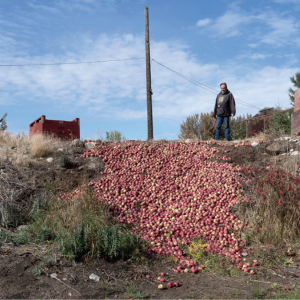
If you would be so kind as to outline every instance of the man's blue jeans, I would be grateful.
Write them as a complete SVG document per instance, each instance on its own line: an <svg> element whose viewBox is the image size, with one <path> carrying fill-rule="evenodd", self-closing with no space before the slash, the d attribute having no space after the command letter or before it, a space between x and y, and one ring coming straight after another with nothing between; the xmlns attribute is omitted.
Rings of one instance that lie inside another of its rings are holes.
<svg viewBox="0 0 300 300"><path fill-rule="evenodd" d="M230 118L229 116L219 117L218 115L217 119L216 130L215 136L215 140L218 140L220 136L221 127L224 121L225 131L225 139L228 139L229 141L230 135L230 125L229 120L230 122Z"/></svg>

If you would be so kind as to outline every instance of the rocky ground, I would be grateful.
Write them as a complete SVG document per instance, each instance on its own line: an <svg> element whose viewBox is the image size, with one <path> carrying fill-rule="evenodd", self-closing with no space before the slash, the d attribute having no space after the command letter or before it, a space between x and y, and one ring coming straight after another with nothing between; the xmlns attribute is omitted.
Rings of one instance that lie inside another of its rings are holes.
<svg viewBox="0 0 300 300"><path fill-rule="evenodd" d="M298 285L300 272L300 265L296 264L298 257L294 252L294 262L292 266L288 264L269 267L263 266L258 267L257 275L250 275L242 272L230 273L217 266L199 274L175 274L170 270L177 265L168 258L140 259L136 261L119 261L111 264L102 259L86 259L75 263L49 252L49 244L15 246L9 243L4 243L0 250L0 299L16 299L33 298L46 299L61 298L65 299L140 298L178 299L195 298L253 298L274 297L278 296L279 291L278 287ZM105 164L98 158L77 158L85 149L82 144L74 145L70 142L61 142L56 145L56 150L49 156L42 159L37 159L28 166L17 167L7 162L0 162L0 176L3 184L8 184L7 179L13 179L14 190L19 192L17 200L20 209L27 209L29 219L32 206L32 200L36 195L43 194L46 189L56 189L58 193L68 192L76 188L83 183L101 178L100 172L104 170ZM236 142L220 142L219 145L213 144L209 146L230 150L226 155L232 159L227 162L237 165L249 164L266 165L276 162L293 172L298 173L300 164L300 138L283 138L254 146L241 146ZM179 281L180 287L158 291L156 278L161 272L168 272L167 281ZM272 256L272 247L261 249L260 254L262 260ZM62 154L66 155L70 162L67 167L59 167L59 160ZM256 253L257 249L250 248L245 250L246 255L250 257ZM100 277L99 282L88 277L93 273ZM280 296L291 296L292 290ZM158 143L167 143L168 141L159 140ZM85 145L92 148L93 143ZM9 229L1 227L2 232ZM151 280L145 277L151 275Z"/></svg>

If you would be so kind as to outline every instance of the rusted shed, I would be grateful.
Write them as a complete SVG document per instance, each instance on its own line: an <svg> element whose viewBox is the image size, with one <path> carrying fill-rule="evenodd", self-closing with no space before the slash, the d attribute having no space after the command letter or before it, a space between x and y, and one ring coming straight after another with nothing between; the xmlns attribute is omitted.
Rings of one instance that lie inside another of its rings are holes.
<svg viewBox="0 0 300 300"><path fill-rule="evenodd" d="M246 122L246 129L247 127L246 136L248 138L250 138L261 132L263 132L269 128L270 121L273 121L274 108L265 107L265 108L259 111L256 115L251 118L241 121L241 123ZM286 109L289 110L294 109L292 108L290 109ZM280 111L283 112L287 110L285 110Z"/></svg>

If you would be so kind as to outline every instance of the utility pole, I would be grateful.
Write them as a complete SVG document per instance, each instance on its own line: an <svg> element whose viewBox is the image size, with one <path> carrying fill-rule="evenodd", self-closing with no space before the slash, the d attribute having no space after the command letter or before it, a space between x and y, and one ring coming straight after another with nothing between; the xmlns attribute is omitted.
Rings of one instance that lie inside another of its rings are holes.
<svg viewBox="0 0 300 300"><path fill-rule="evenodd" d="M148 140L154 139L153 138L153 125L152 106L152 97L151 80L151 76L150 55L150 47L149 28L149 24L148 7L145 7L145 44L146 64L146 81L147 101L147 114L148 134Z"/></svg>

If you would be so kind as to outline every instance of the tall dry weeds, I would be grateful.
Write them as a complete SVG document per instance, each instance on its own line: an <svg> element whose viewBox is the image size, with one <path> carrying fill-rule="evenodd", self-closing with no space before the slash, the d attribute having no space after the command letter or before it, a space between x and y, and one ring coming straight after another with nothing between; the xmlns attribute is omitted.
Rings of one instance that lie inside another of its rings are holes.
<svg viewBox="0 0 300 300"><path fill-rule="evenodd" d="M52 136L43 136L39 134L34 135L30 137L28 134L22 133L15 134L15 133L4 131L0 131L0 162L7 163L14 165L21 165L26 166L34 161L35 157L36 158L44 157L51 154L55 149L55 142L60 141Z"/></svg>

